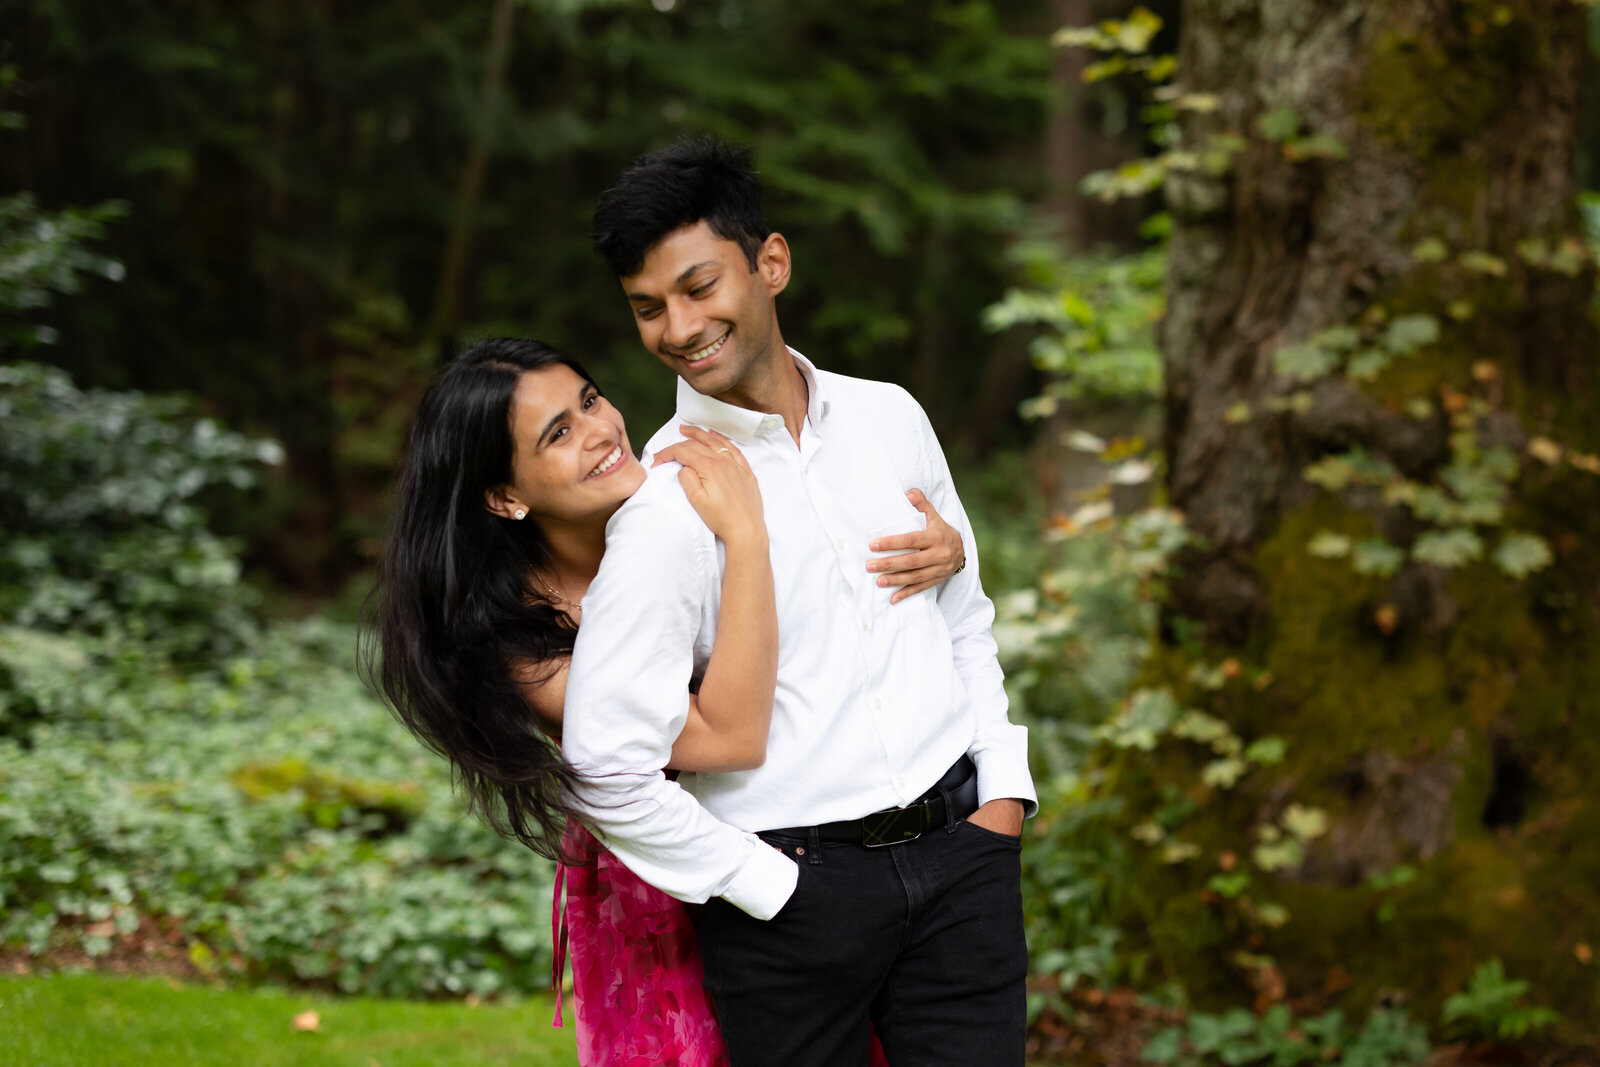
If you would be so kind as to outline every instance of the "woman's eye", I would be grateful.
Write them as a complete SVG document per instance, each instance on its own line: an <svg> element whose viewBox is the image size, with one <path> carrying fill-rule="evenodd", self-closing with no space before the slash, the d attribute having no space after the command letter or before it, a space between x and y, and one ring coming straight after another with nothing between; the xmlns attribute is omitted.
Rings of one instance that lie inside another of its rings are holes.
<svg viewBox="0 0 1600 1067"><path fill-rule="evenodd" d="M690 290L691 297L699 298L704 296L710 292L714 286L714 283L709 283Z"/></svg>
<svg viewBox="0 0 1600 1067"><path fill-rule="evenodd" d="M599 398L598 394L592 393L585 398L583 405L584 409L587 410L594 406L598 402Z"/></svg>
<svg viewBox="0 0 1600 1067"><path fill-rule="evenodd" d="M567 433L568 427L562 426L552 432L550 438L551 443L554 443Z"/></svg>

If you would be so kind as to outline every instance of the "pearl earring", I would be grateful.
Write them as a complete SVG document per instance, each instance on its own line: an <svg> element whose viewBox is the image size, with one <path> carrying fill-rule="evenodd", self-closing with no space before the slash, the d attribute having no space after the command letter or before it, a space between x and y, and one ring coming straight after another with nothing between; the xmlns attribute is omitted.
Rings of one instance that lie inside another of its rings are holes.
<svg viewBox="0 0 1600 1067"><path fill-rule="evenodd" d="M525 518L526 514L525 510L518 508L514 513L514 518L519 521Z"/></svg>

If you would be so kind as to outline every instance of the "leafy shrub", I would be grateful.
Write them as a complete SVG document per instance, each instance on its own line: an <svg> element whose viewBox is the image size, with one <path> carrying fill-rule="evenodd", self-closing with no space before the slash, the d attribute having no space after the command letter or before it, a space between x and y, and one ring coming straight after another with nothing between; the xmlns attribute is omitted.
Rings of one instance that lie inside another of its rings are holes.
<svg viewBox="0 0 1600 1067"><path fill-rule="evenodd" d="M1275 1005L1259 1016L1240 1008L1218 1015L1194 1012L1183 1025L1159 1032L1146 1042L1141 1056L1146 1063L1176 1067L1205 1067L1219 1063L1231 1067L1290 1067L1318 1063L1341 1064L1345 1067L1396 1067L1421 1063L1430 1049L1425 1028L1398 1011L1380 1009L1373 1012L1359 1029L1351 1026L1337 1009L1315 1018L1296 1019L1285 1005Z"/></svg>
<svg viewBox="0 0 1600 1067"><path fill-rule="evenodd" d="M0 523L9 533L0 554L0 620L36 631L85 633L119 638L189 660L238 652L254 634L250 591L239 583L239 567L233 546L208 531L198 498L212 488L242 489L254 484L258 464L280 462L280 446L230 433L208 419L187 418L189 404L181 398L77 389L60 369L21 362L0 367L0 419L7 427L0 439Z"/></svg>
<svg viewBox="0 0 1600 1067"><path fill-rule="evenodd" d="M74 944L97 956L152 916L174 920L201 962L239 976L326 984L351 992L405 995L538 989L547 974L549 863L490 832L463 814L452 795L447 767L412 742L359 683L348 655L330 655L329 647L353 648L354 632L315 621L264 628L257 648L210 673L179 674L158 658L125 647L107 657L104 638L35 634L34 645L92 664L63 688L46 672L23 677L42 686L22 694L42 704L91 704L35 725L31 748L0 739L0 943L24 944L34 955Z"/></svg>
<svg viewBox="0 0 1600 1067"><path fill-rule="evenodd" d="M1146 661L1155 635L1157 598L1169 558L1187 539L1180 518L1159 507L1116 519L1104 503L1090 503L1073 518L1054 519L1034 542L1040 554L1032 587L997 596L996 632L1013 713L1028 723L1034 762L1046 771L1038 777L1041 811L1032 824L1023 875L1025 908L1035 975L1047 980L1030 1002L1035 1013L1047 1007L1066 1013L1065 994L1081 980L1104 988L1136 969L1111 918L1116 900L1130 890L1133 872L1126 835L1113 827L1125 803L1107 783L1105 770L1090 762L1102 729L1124 705Z"/></svg>
<svg viewBox="0 0 1600 1067"><path fill-rule="evenodd" d="M208 531L199 501L207 492L245 489L278 449L188 417L184 400L77 389L56 369L23 364L0 367L0 519L9 534L0 551L0 942L38 956L66 948L104 956L117 940L150 937L150 918L185 940L195 966L222 974L319 984L354 992L406 995L535 990L547 974L549 863L469 819L454 800L448 767L413 742L357 680L354 629L319 621L260 623L231 545Z"/></svg>
<svg viewBox="0 0 1600 1067"><path fill-rule="evenodd" d="M1551 1008L1521 1003L1531 985L1526 981L1508 979L1500 959L1492 958L1477 966L1468 989L1445 1000L1442 1014L1446 1031L1457 1037L1475 1040L1521 1041L1560 1022L1562 1017Z"/></svg>

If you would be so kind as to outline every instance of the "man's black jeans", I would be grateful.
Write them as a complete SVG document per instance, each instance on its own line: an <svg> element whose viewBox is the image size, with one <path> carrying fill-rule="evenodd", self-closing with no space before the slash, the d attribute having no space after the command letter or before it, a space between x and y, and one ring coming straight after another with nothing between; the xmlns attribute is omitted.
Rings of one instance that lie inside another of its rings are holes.
<svg viewBox="0 0 1600 1067"><path fill-rule="evenodd" d="M902 844L879 848L761 835L799 863L797 890L775 918L763 923L718 898L695 910L705 979L734 1067L867 1067L869 1020L883 1043L891 1067L1021 1067L1024 1061L1026 948L1020 908L1020 841L963 821Z"/></svg>

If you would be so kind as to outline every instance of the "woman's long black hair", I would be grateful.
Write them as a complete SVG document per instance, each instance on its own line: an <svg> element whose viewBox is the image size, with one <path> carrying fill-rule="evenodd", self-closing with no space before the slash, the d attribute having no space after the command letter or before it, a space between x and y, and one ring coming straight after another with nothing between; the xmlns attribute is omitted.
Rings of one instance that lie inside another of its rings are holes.
<svg viewBox="0 0 1600 1067"><path fill-rule="evenodd" d="M570 621L531 585L532 569L549 563L548 544L535 521L515 522L489 512L485 492L512 482L511 400L525 372L561 363L592 383L589 373L572 358L540 341L490 338L469 346L434 377L423 397L411 431L397 485L395 510L373 599L373 624L364 641L363 670L410 732L450 761L469 807L499 832L515 837L542 854L556 857L569 807L566 797L577 777L520 692L515 676L525 665L571 654L575 632Z"/></svg>

